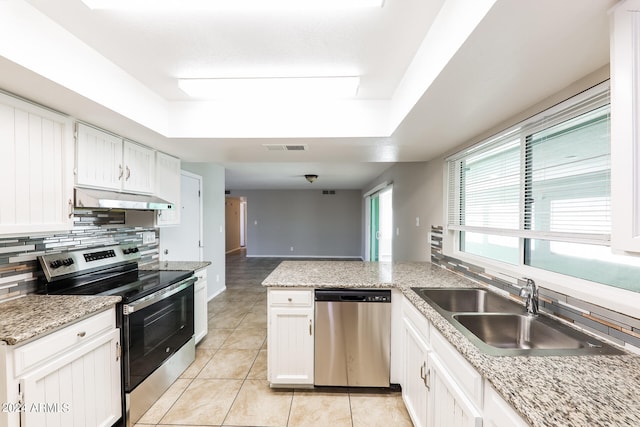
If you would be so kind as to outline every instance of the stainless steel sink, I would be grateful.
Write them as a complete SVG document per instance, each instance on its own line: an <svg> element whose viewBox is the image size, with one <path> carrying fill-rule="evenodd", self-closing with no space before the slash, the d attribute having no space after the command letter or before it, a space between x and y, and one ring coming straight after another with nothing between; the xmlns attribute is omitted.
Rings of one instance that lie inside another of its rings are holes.
<svg viewBox="0 0 640 427"><path fill-rule="evenodd" d="M412 288L416 293L433 306L434 304L441 309L448 312L479 312L502 313L520 313L524 310L522 306L517 303L497 294L481 288Z"/></svg>
<svg viewBox="0 0 640 427"><path fill-rule="evenodd" d="M526 313L524 307L514 301L482 288L411 288L483 352L495 356L519 356L604 355L624 354L623 351L544 315L531 315Z"/></svg>
<svg viewBox="0 0 640 427"><path fill-rule="evenodd" d="M622 352L588 335L543 316L534 316L526 314L497 314L453 314L452 319L467 330L460 330L482 350L490 354L499 355L515 354L540 355L620 354Z"/></svg>

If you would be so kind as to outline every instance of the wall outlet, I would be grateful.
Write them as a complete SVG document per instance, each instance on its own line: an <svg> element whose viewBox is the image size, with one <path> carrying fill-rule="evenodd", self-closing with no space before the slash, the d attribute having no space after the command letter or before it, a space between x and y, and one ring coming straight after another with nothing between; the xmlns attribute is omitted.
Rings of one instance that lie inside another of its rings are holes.
<svg viewBox="0 0 640 427"><path fill-rule="evenodd" d="M145 244L152 244L156 242L156 236L155 232L143 232L142 235L142 243Z"/></svg>
<svg viewBox="0 0 640 427"><path fill-rule="evenodd" d="M290 248L291 253L292 252L294 251L294 247L292 245Z"/></svg>

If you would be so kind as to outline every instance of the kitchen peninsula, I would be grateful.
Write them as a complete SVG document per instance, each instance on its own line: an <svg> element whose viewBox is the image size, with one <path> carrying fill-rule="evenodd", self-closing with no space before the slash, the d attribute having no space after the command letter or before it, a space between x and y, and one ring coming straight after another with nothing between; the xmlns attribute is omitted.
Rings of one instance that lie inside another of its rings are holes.
<svg viewBox="0 0 640 427"><path fill-rule="evenodd" d="M640 356L629 353L612 356L539 356L535 357L511 356L496 357L484 354L432 307L416 294L410 287L479 287L477 283L429 263L375 263L351 261L284 261L263 282L270 292L276 290L311 290L321 288L392 288L393 293L392 340L397 345L392 348L391 360L392 370L403 363L404 342L396 338L401 332L402 304L409 304L428 320L433 340L436 335L442 337L481 377L479 407L483 407L482 396L484 396L484 416L487 423L487 398L493 389L527 423L535 427L585 426L618 426L640 425L640 403L636 397L640 391ZM397 375L394 382L402 381L401 375Z"/></svg>

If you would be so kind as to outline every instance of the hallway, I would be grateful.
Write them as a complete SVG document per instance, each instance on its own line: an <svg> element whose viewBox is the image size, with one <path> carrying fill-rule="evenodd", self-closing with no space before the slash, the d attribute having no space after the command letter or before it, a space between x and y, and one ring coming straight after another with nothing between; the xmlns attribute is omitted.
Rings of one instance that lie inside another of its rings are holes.
<svg viewBox="0 0 640 427"><path fill-rule="evenodd" d="M412 425L399 392L364 389L309 390L271 389L267 381L267 321L266 290L260 283L283 260L278 258L246 258L242 250L226 256L226 290L208 303L209 331L207 336L197 347L195 361L139 421L135 426L238 426L253 427L272 426L293 427L304 426L309 427L320 426L353 427L390 426L399 427Z"/></svg>

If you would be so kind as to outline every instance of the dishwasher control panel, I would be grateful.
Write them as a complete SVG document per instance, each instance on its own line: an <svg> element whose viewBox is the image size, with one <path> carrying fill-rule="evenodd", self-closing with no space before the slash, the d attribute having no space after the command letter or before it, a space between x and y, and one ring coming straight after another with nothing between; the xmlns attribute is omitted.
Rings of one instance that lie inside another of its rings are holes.
<svg viewBox="0 0 640 427"><path fill-rule="evenodd" d="M391 303L391 290L373 290L351 289L317 289L315 292L315 301L352 302L379 303Z"/></svg>

